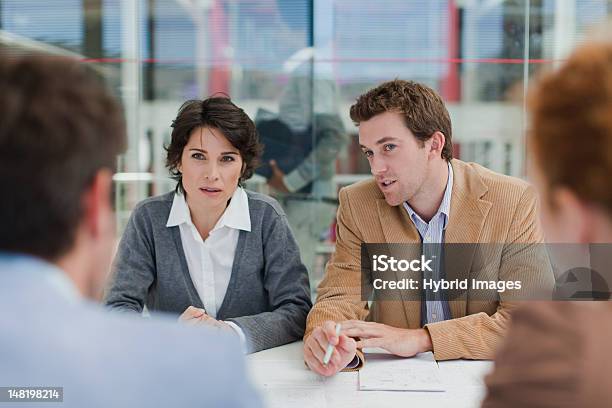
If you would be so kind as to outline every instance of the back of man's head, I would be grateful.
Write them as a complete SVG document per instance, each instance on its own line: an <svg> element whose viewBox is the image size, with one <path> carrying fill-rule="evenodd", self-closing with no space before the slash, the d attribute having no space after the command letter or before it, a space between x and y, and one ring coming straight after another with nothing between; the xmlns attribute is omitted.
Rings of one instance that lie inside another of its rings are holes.
<svg viewBox="0 0 612 408"><path fill-rule="evenodd" d="M612 189L608 188L612 174L612 42L594 42L585 44L576 50L558 71L554 71L543 77L531 94L530 105L533 123L530 141L539 167L545 178L549 193L558 188L568 189L581 200L604 209L612 218ZM544 198L552 201L552 195Z"/></svg>
<svg viewBox="0 0 612 408"><path fill-rule="evenodd" d="M51 261L57 260L71 250L84 215L85 195L100 171L114 169L117 155L124 149L125 133L122 110L95 75L78 61L55 57L34 56L13 60L0 60L0 190L4 195L0 199L0 216L2 220L0 231L0 250L29 254Z"/></svg>

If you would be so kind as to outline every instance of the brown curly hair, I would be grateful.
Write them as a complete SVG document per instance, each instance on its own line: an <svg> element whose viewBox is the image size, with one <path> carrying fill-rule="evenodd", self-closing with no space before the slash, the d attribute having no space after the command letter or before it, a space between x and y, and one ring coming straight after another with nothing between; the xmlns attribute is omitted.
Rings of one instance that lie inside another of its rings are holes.
<svg viewBox="0 0 612 408"><path fill-rule="evenodd" d="M426 141L437 131L445 135L445 143L441 155L445 160L450 161L453 155L452 150L452 129L450 116L440 95L427 86L411 81L396 79L381 84L358 97L356 102L350 107L350 117L358 127L360 122L366 121L379 114L386 112L396 112L402 114L406 126L422 144Z"/></svg>
<svg viewBox="0 0 612 408"><path fill-rule="evenodd" d="M239 150L244 166L239 182L240 185L252 176L259 163L263 148L259 141L258 133L254 124L245 112L226 97L212 97L202 100L188 100L180 108L176 118L172 124L171 143L165 148L167 152L166 165L171 174L173 179L177 181L176 192L185 193L182 181L182 173L178 170L184 148L188 142L193 130L200 127L208 127L220 130L232 145Z"/></svg>
<svg viewBox="0 0 612 408"><path fill-rule="evenodd" d="M532 116L532 127L529 138L538 166L551 189L564 186L573 192L581 199L594 204L600 205L612 215L612 190L609 186L612 175L612 44L593 43L581 47L574 52L559 71L549 73L541 79L530 95L529 105ZM554 209L550 194L548 200Z"/></svg>

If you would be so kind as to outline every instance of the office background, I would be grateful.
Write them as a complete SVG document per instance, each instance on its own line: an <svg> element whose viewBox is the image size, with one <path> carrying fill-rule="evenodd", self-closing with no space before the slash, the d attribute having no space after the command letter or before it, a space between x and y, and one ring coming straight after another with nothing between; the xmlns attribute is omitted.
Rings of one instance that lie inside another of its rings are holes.
<svg viewBox="0 0 612 408"><path fill-rule="evenodd" d="M114 176L118 231L120 235L134 205L146 197L170 191L174 185L166 172L164 146L169 140L171 122L183 101L219 93L227 94L255 120L281 116L309 138L307 145L314 149L322 136L312 118L321 113L340 118L346 137L334 155L332 175L316 168L331 164L314 162L312 180L325 177L326 188L311 187L286 196L269 190L264 177L256 175L246 187L275 195L287 210L315 286L322 276L324 263L332 249L336 189L369 176L369 168L358 147L357 132L347 113L356 96L382 81L398 78L420 81L436 89L446 100L453 122L453 137L456 158L479 163L501 173L525 178L525 95L530 79L540 71L557 66L594 25L612 17L612 0L145 0L0 0L0 47L14 55L38 52L74 56L98 70L123 104L127 120L129 141L128 152L118 159L118 171Z"/></svg>

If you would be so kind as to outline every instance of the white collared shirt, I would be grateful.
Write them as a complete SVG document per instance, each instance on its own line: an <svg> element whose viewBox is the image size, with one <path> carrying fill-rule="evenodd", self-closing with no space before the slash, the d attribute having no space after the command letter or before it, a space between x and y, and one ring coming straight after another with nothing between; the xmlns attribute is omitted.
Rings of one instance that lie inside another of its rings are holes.
<svg viewBox="0 0 612 408"><path fill-rule="evenodd" d="M210 233L207 239L203 240L192 221L189 208L183 195L178 193L175 195L166 227L179 226L181 240L191 278L203 304L207 314L215 319L225 297L230 279L240 230L251 231L251 224L247 193L239 186L232 196L230 203ZM245 342L244 334L240 328L232 322L226 322L237 331L243 343Z"/></svg>

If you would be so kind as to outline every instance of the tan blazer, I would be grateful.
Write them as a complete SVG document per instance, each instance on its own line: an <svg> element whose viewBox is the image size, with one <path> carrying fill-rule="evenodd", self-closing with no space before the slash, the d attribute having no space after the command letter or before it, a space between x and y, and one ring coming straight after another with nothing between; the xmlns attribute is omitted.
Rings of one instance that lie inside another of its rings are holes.
<svg viewBox="0 0 612 408"><path fill-rule="evenodd" d="M335 251L326 267L326 274L318 288L318 298L308 317L305 338L326 320L339 321L354 319L374 321L401 328L419 328L421 320L421 302L414 300L406 301L396 300L374 301L370 308L361 298L360 244L365 243L421 243L420 237L406 210L401 206L389 207L374 180L366 180L342 189L339 195L340 203L337 216L337 239ZM525 181L495 173L479 165L453 159L451 163L454 175L450 212L445 235L445 243L539 243L544 240L537 213L537 201L534 189ZM461 299L448 301L453 319L426 325L432 339L434 355L437 360L456 359L492 359L505 332L513 302L504 301L503 294L500 301L471 300L467 291ZM553 273L547 258L526 260L512 251L503 251L493 269L489 271L487 279L521 280L525 284L553 289L554 283ZM469 262L462 266L467 277L472 266Z"/></svg>

